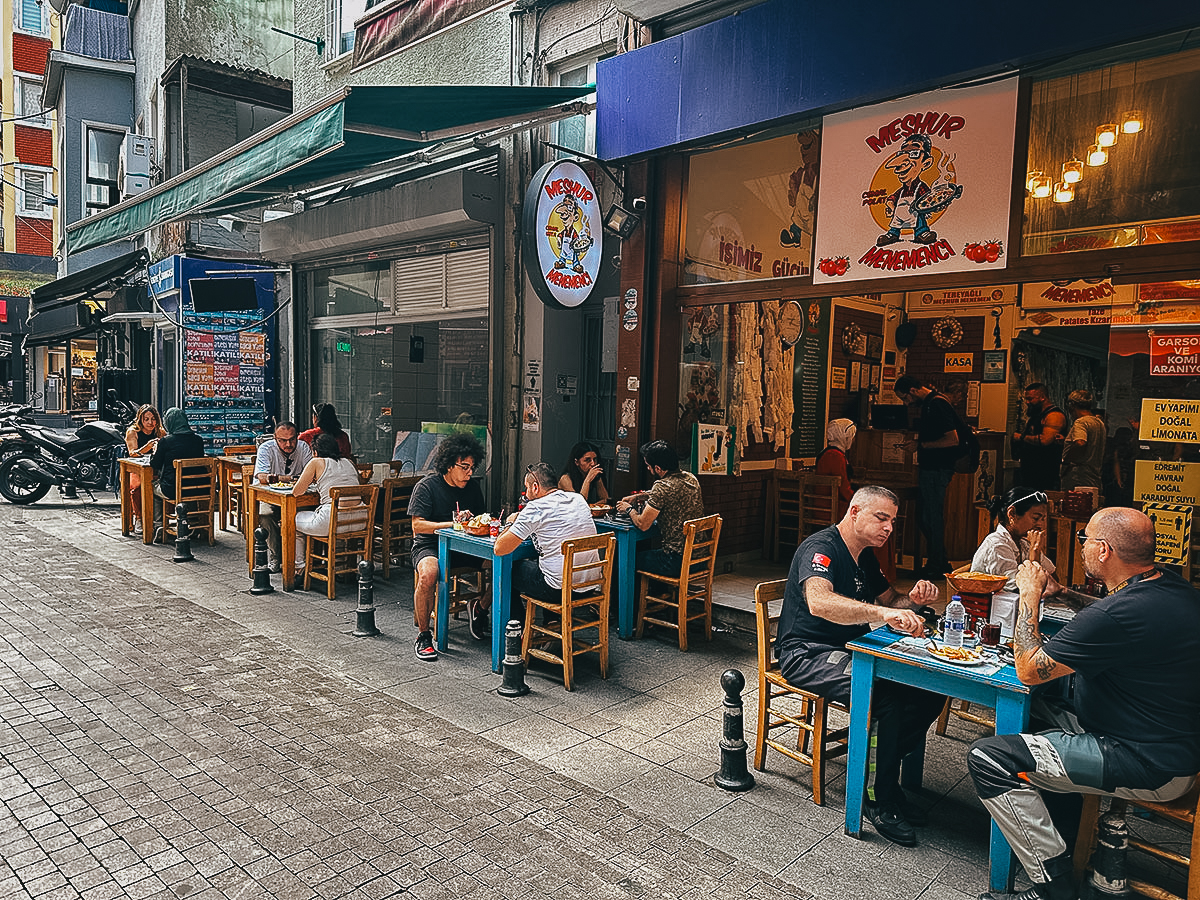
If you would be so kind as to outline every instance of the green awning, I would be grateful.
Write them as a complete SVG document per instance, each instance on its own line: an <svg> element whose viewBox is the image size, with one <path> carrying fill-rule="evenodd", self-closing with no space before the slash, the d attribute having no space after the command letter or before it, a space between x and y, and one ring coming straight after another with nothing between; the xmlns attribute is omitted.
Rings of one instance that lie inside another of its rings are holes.
<svg viewBox="0 0 1200 900"><path fill-rule="evenodd" d="M133 236L178 219L220 215L234 209L263 205L276 198L329 182L334 178L384 163L444 142L523 125L530 127L582 112L575 101L596 91L593 85L575 87L441 86L360 86L344 88L311 107L286 118L229 149L163 183L66 228L67 253L74 253Z"/></svg>

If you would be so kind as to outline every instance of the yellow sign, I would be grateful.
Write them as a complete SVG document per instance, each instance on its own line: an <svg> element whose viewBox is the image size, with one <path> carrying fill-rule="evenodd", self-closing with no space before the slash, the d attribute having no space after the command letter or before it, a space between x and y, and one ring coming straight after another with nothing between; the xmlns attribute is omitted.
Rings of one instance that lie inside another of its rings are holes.
<svg viewBox="0 0 1200 900"><path fill-rule="evenodd" d="M1143 399L1142 404L1139 438L1144 440L1191 443L1200 443L1200 400Z"/></svg>
<svg viewBox="0 0 1200 900"><path fill-rule="evenodd" d="M1200 505L1200 463L1193 463L1165 461L1139 460L1135 462L1134 499L1143 503L1163 503L1189 505Z"/></svg>
<svg viewBox="0 0 1200 900"><path fill-rule="evenodd" d="M973 371L974 367L974 353L945 353L944 373L957 372L969 373Z"/></svg>
<svg viewBox="0 0 1200 900"><path fill-rule="evenodd" d="M1156 535L1155 561L1161 563L1185 563L1190 546L1190 530L1193 510L1191 506L1168 504L1146 504L1142 509L1154 523Z"/></svg>

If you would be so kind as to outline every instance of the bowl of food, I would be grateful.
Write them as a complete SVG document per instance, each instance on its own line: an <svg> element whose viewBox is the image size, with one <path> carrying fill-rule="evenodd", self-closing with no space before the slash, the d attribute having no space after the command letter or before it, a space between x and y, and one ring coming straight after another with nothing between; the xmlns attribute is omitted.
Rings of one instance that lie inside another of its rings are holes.
<svg viewBox="0 0 1200 900"><path fill-rule="evenodd" d="M464 524L464 530L468 533L477 536L488 536L490 532L490 524L492 520L492 516L486 512L472 517Z"/></svg>
<svg viewBox="0 0 1200 900"><path fill-rule="evenodd" d="M990 594L1000 589L1008 580L1006 576L971 571L959 573L947 573L946 578L955 591L962 593L983 594Z"/></svg>
<svg viewBox="0 0 1200 900"><path fill-rule="evenodd" d="M597 503L590 506L592 516L596 518L605 516L611 513L614 507L610 505L602 503Z"/></svg>

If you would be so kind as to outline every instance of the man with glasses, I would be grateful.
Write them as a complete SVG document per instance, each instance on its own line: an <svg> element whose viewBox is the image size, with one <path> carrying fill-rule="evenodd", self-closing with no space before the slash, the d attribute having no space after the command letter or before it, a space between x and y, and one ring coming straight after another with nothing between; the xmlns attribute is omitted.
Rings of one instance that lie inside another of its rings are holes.
<svg viewBox="0 0 1200 900"><path fill-rule="evenodd" d="M411 556L417 579L414 595L414 614L417 631L415 650L417 659L434 662L439 656L433 644L430 622L435 606L437 589L442 575L439 568L437 529L453 527L455 514L468 516L483 512L486 506L479 482L472 477L476 469L483 465L485 449L471 434L460 433L451 435L438 444L431 458L433 471L414 486L407 511L412 518L413 542ZM490 634L487 621L488 609L485 601L477 600L468 604L468 617L471 636L477 640L485 640Z"/></svg>
<svg viewBox="0 0 1200 900"><path fill-rule="evenodd" d="M310 444L299 441L298 427L289 421L278 424L274 431L274 437L258 447L253 475L259 484L271 483L280 479L295 479L313 458ZM259 523L267 532L268 565L272 573L281 573L281 545L279 507L259 502Z"/></svg>
<svg viewBox="0 0 1200 900"><path fill-rule="evenodd" d="M1033 733L987 737L971 744L967 764L979 796L1025 868L1034 887L1018 895L1022 900L1075 900L1070 849L1083 793L1162 802L1179 798L1191 788L1200 769L1200 594L1179 576L1155 565L1155 527L1145 513L1111 506L1096 513L1079 535L1087 575L1102 580L1109 593L1085 607L1052 638L1042 639L1037 615L1047 576L1041 567L1027 560L1018 568L1019 608L1014 636L1015 667L1022 682L1032 687L1075 675L1073 701L1046 691L1035 693ZM1013 896L986 893L981 900Z"/></svg>

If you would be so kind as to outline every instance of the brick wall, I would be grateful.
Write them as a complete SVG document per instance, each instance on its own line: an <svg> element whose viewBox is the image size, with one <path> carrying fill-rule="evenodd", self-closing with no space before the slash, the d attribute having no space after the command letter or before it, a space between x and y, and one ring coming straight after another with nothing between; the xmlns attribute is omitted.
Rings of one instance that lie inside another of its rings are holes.
<svg viewBox="0 0 1200 900"><path fill-rule="evenodd" d="M46 70L51 42L47 39L19 33L13 33L13 67L15 71L42 76Z"/></svg>
<svg viewBox="0 0 1200 900"><path fill-rule="evenodd" d="M17 159L24 164L50 167L53 163L52 150L52 139L51 130L18 125L14 125L14 143Z"/></svg>
<svg viewBox="0 0 1200 900"><path fill-rule="evenodd" d="M753 470L734 477L708 476L700 478L706 515L716 513L722 516L722 531L717 554L723 557L750 551L762 550L767 504L767 491L771 483L772 470Z"/></svg>
<svg viewBox="0 0 1200 900"><path fill-rule="evenodd" d="M20 254L27 254L43 256L50 256L54 254L53 242L50 236L52 232L52 221L48 219L31 219L16 217L16 252Z"/></svg>

